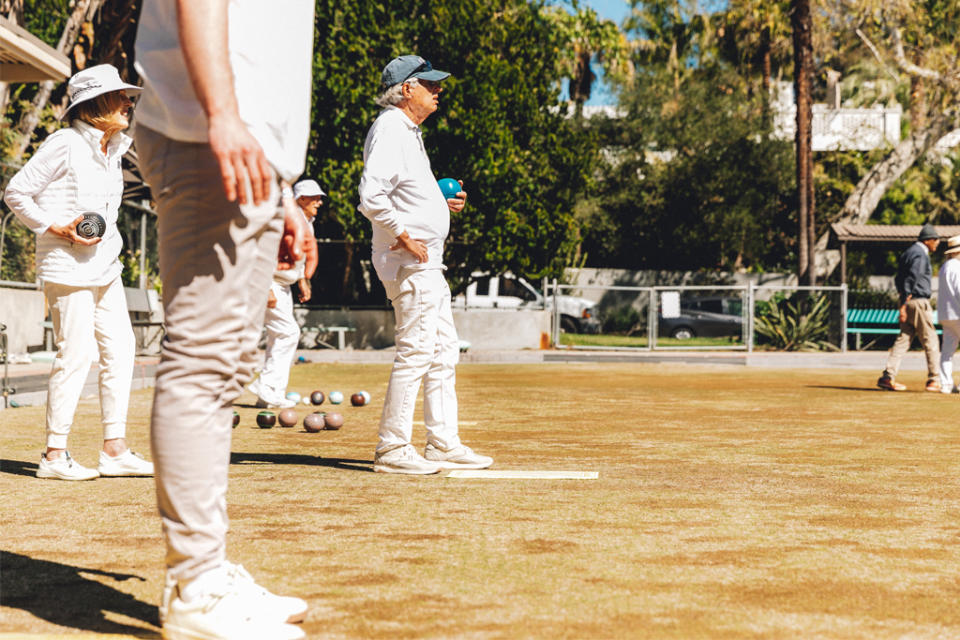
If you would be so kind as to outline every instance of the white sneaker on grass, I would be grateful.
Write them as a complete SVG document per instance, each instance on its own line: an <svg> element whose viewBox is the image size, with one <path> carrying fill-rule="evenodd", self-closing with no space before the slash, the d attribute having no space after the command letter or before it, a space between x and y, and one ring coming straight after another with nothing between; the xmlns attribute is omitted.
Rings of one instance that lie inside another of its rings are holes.
<svg viewBox="0 0 960 640"><path fill-rule="evenodd" d="M96 479L99 475L98 471L93 469L84 467L73 460L68 451L64 450L60 456L51 460L47 458L45 453L41 455L41 460L38 467L36 477L41 478L56 479L78 481Z"/></svg>
<svg viewBox="0 0 960 640"><path fill-rule="evenodd" d="M118 456L110 456L105 451L100 452L98 471L101 476L110 477L139 476L152 476L154 472L154 465L135 452L128 449Z"/></svg>
<svg viewBox="0 0 960 640"><path fill-rule="evenodd" d="M159 612L165 640L257 640L261 639L296 640L306 637L302 630L287 621L301 621L306 617L307 603L301 599L274 595L259 585L241 565L225 564L201 577L202 584L198 585L199 592L188 600L184 599L175 582L167 578Z"/></svg>
<svg viewBox="0 0 960 640"><path fill-rule="evenodd" d="M262 408L283 409L295 407L297 403L289 399L284 398L276 399L265 399L262 397L258 396L255 406L258 408Z"/></svg>
<svg viewBox="0 0 960 640"><path fill-rule="evenodd" d="M412 445L407 444L375 455L373 468L374 472L416 475L425 475L438 473L441 469L440 465L429 461L420 456Z"/></svg>
<svg viewBox="0 0 960 640"><path fill-rule="evenodd" d="M438 464L444 469L484 469L490 467L493 463L493 458L477 454L468 447L464 445L445 451L432 444L427 444L424 457L429 461Z"/></svg>

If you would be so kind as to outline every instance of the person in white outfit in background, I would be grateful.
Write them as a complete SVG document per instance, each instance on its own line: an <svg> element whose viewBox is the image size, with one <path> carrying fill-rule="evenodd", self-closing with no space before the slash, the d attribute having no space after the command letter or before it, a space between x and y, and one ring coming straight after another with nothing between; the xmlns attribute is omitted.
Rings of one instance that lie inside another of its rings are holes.
<svg viewBox="0 0 960 640"><path fill-rule="evenodd" d="M960 236L954 236L948 239L945 253L946 259L941 268L938 277L938 318L943 330L942 346L940 352L940 377L941 393L956 393L957 389L953 379L952 359L960 343Z"/></svg>
<svg viewBox="0 0 960 640"><path fill-rule="evenodd" d="M49 381L46 420L47 446L38 466L37 477L67 480L87 480L102 476L152 476L154 465L130 451L125 440L127 412L134 360L134 339L121 278L122 265L118 258L123 245L117 222L123 189L121 158L133 141L121 131L128 127L131 101L127 94L141 89L122 81L115 67L104 63L78 72L68 81L69 104L64 114L71 125L48 136L23 168L11 179L4 196L7 205L27 227L37 234L36 263L53 323L57 351ZM81 466L67 452L67 443L78 401L92 361L99 355L99 388L104 441L97 469ZM99 214L105 223L102 237L84 237L77 228L85 213Z"/></svg>
<svg viewBox="0 0 960 640"><path fill-rule="evenodd" d="M373 223L372 256L374 267L395 310L396 354L384 403L373 467L374 472L409 474L433 474L445 468L482 469L494 463L491 457L479 455L460 442L454 370L459 359L459 343L452 315L450 289L444 277L443 251L450 224L450 212L462 212L467 194L461 190L456 198L446 199L433 175L418 126L439 107L440 83L451 74L433 69L431 64L417 55L404 55L393 60L383 69L378 105L385 107L368 131L364 147L359 210ZM422 381L424 388L424 418L428 437L424 456L420 456L411 443L414 408Z"/></svg>
<svg viewBox="0 0 960 640"><path fill-rule="evenodd" d="M271 286L264 319L264 326L267 337L264 366L258 378L247 388L258 396L257 407L286 408L295 406L295 401L286 398L286 390L289 380L289 372L295 358L300 336L300 327L294 315L292 284L299 282L299 303L306 303L311 297L309 279L314 274L305 272L305 260L301 259L294 269L276 270ZM292 188L292 196L302 212L308 229L312 232L314 219L325 194L315 180L298 181Z"/></svg>

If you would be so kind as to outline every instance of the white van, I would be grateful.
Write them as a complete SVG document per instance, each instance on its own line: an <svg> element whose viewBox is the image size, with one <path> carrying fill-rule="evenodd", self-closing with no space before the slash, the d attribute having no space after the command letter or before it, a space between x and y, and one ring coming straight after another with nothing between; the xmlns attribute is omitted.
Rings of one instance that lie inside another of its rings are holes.
<svg viewBox="0 0 960 640"><path fill-rule="evenodd" d="M473 280L464 292L454 298L453 303L454 308L552 309L553 297L545 298L540 290L521 277L505 274L497 276L474 274ZM571 296L561 295L557 297L560 314L561 330L572 333L599 333L600 323L594 316L593 303L587 299Z"/></svg>

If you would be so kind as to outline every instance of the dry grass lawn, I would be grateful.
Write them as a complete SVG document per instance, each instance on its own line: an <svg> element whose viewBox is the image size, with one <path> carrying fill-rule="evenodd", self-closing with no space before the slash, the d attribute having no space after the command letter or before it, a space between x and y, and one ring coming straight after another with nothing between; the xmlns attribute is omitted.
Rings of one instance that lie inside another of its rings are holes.
<svg viewBox="0 0 960 640"><path fill-rule="evenodd" d="M341 407L347 423L341 431L310 434L301 428L260 430L252 406L238 408L244 420L234 433L230 488L229 554L271 589L307 598L312 608L303 629L316 638L960 638L960 436L957 395L876 392L875 373L650 365L465 365L458 368L463 437L476 450L495 456L497 469L600 471L599 480L475 480L381 475L370 472L377 422L389 370L388 365L299 365L293 369L291 390L370 390L372 407ZM43 407L2 411L0 633L157 635L156 607L162 584L163 551L151 479L101 479L83 484L40 480L33 477L43 438ZM99 434L97 400L82 400L70 447L79 462L95 465ZM148 450L149 390L133 394L128 438L136 449ZM417 426L414 440L421 445L424 427Z"/></svg>

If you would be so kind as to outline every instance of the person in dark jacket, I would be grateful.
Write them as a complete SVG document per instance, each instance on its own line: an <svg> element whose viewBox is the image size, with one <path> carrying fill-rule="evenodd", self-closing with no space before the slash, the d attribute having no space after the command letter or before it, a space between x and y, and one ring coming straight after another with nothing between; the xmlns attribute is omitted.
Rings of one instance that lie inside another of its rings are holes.
<svg viewBox="0 0 960 640"><path fill-rule="evenodd" d="M936 230L931 224L924 224L916 242L900 255L895 283L899 295L900 305L899 312L900 332L889 353L885 369L876 384L879 388L894 391L905 391L907 386L895 381L903 356L909 349L914 337L918 338L924 349L928 367L926 391L940 392L939 371L939 343L932 317L933 311L930 303L932 270L929 254L937 249L940 239Z"/></svg>

